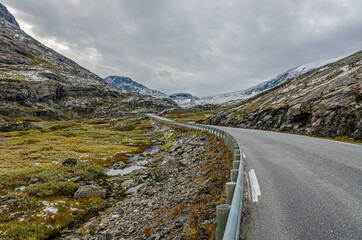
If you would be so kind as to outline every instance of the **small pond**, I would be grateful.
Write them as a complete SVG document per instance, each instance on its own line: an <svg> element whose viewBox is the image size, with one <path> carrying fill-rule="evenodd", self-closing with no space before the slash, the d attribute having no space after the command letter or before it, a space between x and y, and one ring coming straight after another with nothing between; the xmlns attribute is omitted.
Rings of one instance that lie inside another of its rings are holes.
<svg viewBox="0 0 362 240"><path fill-rule="evenodd" d="M121 176L132 172L132 171L145 168L146 167L140 166L132 166L122 169L110 169L105 173L109 176L114 176L121 175Z"/></svg>

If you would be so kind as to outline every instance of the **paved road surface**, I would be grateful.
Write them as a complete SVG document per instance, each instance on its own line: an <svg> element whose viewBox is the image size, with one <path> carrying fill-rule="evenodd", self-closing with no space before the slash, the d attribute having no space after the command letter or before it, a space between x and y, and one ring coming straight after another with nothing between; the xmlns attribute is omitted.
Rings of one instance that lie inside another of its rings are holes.
<svg viewBox="0 0 362 240"><path fill-rule="evenodd" d="M246 240L253 240L274 239L281 240L304 239L355 239L362 240L362 146L343 143L321 139L280 133L252 130L229 128L223 129L232 134L240 143L246 156L247 171L254 168L261 192L257 202L251 204L249 221L251 228L246 231Z"/></svg>

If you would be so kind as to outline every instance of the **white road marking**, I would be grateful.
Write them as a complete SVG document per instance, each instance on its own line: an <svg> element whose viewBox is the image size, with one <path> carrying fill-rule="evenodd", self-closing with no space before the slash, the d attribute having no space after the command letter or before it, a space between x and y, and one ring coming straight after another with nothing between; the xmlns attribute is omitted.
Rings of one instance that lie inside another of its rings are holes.
<svg viewBox="0 0 362 240"><path fill-rule="evenodd" d="M243 157L245 160L246 157L244 153L243 152Z"/></svg>
<svg viewBox="0 0 362 240"><path fill-rule="evenodd" d="M252 197L252 201L254 202L258 202L258 197L261 196L261 192L259 186L256 175L254 171L254 169L250 169L252 170L249 170L249 177L251 189Z"/></svg>

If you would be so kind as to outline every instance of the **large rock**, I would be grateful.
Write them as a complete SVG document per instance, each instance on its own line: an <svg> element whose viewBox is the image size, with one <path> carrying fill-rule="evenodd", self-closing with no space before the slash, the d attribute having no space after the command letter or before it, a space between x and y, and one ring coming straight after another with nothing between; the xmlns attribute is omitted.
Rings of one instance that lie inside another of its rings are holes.
<svg viewBox="0 0 362 240"><path fill-rule="evenodd" d="M84 185L86 186L81 186L74 195L74 199L76 200L81 198L85 198L98 197L105 199L106 197L106 190L98 186L92 185Z"/></svg>
<svg viewBox="0 0 362 240"><path fill-rule="evenodd" d="M135 184L134 180L130 179L128 180L127 180L123 182L122 181L121 187L126 189L134 187L136 183Z"/></svg>
<svg viewBox="0 0 362 240"><path fill-rule="evenodd" d="M128 194L135 194L142 191L143 190L148 186L146 185L148 184L145 183L141 184L132 188L131 188L125 193Z"/></svg>
<svg viewBox="0 0 362 240"><path fill-rule="evenodd" d="M66 159L62 159L59 163L59 164L64 166L71 165L75 165L77 162L75 158L64 158Z"/></svg>
<svg viewBox="0 0 362 240"><path fill-rule="evenodd" d="M16 123L6 123L0 124L0 132L20 131L23 131L33 129L41 129L40 127L32 123L28 122L18 122Z"/></svg>

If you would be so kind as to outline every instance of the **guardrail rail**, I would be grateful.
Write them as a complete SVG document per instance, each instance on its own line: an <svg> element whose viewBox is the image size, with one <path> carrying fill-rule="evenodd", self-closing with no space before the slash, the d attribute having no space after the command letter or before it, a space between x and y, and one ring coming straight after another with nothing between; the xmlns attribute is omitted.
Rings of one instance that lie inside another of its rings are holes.
<svg viewBox="0 0 362 240"><path fill-rule="evenodd" d="M164 118L150 114L146 114L156 120L164 123L177 125L194 129L210 133L220 138L228 149L231 151L233 160L233 167L231 170L231 177L230 182L226 183L226 203L222 205L218 205L216 209L216 240L235 240L239 239L240 235L242 208L243 199L244 177L244 160L241 147L237 140L230 134L216 127L212 126L191 123L177 122Z"/></svg>

